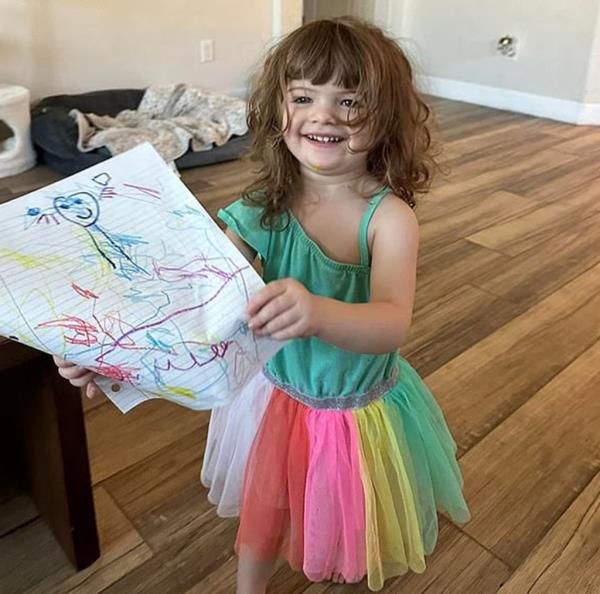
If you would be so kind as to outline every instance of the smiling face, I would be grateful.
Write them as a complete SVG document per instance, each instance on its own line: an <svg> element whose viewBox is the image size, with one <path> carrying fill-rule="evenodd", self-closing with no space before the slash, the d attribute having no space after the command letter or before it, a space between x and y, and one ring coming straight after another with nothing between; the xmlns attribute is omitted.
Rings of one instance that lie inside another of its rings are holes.
<svg viewBox="0 0 600 594"><path fill-rule="evenodd" d="M366 127L361 130L354 128L348 124L357 116L357 97L355 91L343 88L331 82L320 85L315 85L306 80L293 80L288 83L283 120L285 145L298 161L301 167L321 173L336 175L366 170L367 153L364 149L367 145L369 137Z"/></svg>
<svg viewBox="0 0 600 594"><path fill-rule="evenodd" d="M62 216L66 220L84 227L89 227L97 222L99 215L99 206L95 197L91 194L87 192L78 192L66 197L62 196L54 199L54 205L56 212Z"/></svg>

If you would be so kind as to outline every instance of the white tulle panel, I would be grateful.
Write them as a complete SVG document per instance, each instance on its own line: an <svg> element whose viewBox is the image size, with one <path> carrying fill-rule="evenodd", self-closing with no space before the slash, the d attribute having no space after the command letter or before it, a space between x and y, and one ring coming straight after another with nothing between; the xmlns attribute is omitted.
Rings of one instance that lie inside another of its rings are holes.
<svg viewBox="0 0 600 594"><path fill-rule="evenodd" d="M213 410L211 415L203 464L201 472L201 483L209 489L208 496L209 501L217 506L217 514L222 517L233 517L239 515L244 471L250 450L273 390L273 385L260 373L251 381L234 401L227 405Z"/></svg>

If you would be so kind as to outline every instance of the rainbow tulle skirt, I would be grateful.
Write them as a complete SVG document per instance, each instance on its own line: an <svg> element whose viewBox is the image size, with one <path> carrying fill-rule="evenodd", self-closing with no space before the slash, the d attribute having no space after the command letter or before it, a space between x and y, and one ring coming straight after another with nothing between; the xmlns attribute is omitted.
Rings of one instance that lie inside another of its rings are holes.
<svg viewBox="0 0 600 594"><path fill-rule="evenodd" d="M286 558L292 568L303 572L312 581L329 580L341 575L346 582L358 582L366 576L370 590L380 590L386 578L425 570L425 555L432 553L438 537L438 510L444 513L452 520L463 524L470 516L462 492L462 479L456 459L456 448L437 402L413 368L400 357L398 380L379 397L362 406L350 409L326 409L310 407L260 374L231 405L212 411L201 480L209 489L208 499L216 505L218 514L225 517L241 515L235 551L259 559Z"/></svg>

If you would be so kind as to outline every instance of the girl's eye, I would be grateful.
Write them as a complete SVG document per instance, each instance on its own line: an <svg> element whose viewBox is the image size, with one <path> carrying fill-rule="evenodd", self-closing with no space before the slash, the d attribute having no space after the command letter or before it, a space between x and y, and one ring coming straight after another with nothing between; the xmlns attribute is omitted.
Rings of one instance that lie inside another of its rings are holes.
<svg viewBox="0 0 600 594"><path fill-rule="evenodd" d="M345 107L350 108L354 108L358 107L358 102L354 99L342 99L341 104Z"/></svg>
<svg viewBox="0 0 600 594"><path fill-rule="evenodd" d="M311 101L310 97L304 96L299 96L294 98L293 99L293 103L300 104L305 104L310 102Z"/></svg>

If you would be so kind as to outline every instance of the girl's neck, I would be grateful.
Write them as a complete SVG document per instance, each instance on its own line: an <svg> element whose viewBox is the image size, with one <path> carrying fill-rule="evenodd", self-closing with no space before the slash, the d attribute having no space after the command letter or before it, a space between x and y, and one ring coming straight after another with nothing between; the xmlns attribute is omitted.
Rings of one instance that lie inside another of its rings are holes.
<svg viewBox="0 0 600 594"><path fill-rule="evenodd" d="M377 189L379 185L375 179L366 171L354 171L336 175L330 175L302 168L301 173L301 190L300 194L305 197L317 196L321 199L326 199L350 193L359 196L368 195Z"/></svg>

